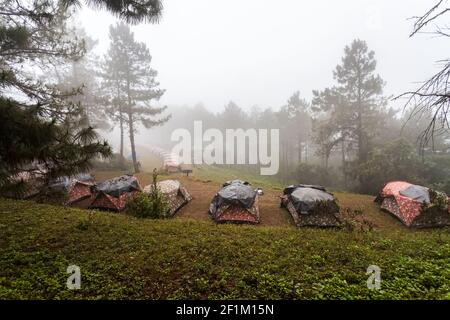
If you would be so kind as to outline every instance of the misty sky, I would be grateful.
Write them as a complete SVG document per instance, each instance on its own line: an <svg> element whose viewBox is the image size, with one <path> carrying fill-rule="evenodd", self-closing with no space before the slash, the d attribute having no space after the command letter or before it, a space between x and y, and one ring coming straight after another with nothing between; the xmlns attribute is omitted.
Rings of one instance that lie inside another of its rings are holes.
<svg viewBox="0 0 450 320"><path fill-rule="evenodd" d="M285 103L288 97L296 90L300 90L302 96L310 100L312 89L322 89L333 84L332 71L340 61L344 47L355 38L366 40L370 49L374 50L378 64L377 71L387 83L385 90L386 95L396 95L414 87L437 71L435 62L446 57L450 48L446 40L428 35L419 35L409 39L413 21L407 18L424 13L436 1L412 0L393 1L389 0L363 1L359 0L334 0L308 1L286 0L275 1L257 0L229 0L225 1L209 0L163 0L164 10L162 19L159 24L142 24L132 27L137 39L147 44L153 57L153 68L159 72L158 78L162 88L168 89L160 102L166 105L193 105L201 101L209 110L220 111L230 99L247 110L254 105L277 108ZM108 45L108 26L117 20L106 12L84 8L80 11L78 19L89 35L99 41L98 52L104 52Z"/></svg>

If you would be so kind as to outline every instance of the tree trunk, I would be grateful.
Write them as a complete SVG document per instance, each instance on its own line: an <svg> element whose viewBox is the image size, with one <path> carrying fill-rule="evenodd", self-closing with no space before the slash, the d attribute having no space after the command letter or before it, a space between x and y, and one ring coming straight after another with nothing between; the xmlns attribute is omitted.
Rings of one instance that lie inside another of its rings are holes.
<svg viewBox="0 0 450 320"><path fill-rule="evenodd" d="M298 147L298 162L301 163L302 161L302 142L300 137L299 136Z"/></svg>
<svg viewBox="0 0 450 320"><path fill-rule="evenodd" d="M325 171L328 171L328 166L329 158L331 153L332 152L327 150L324 155L324 165Z"/></svg>
<svg viewBox="0 0 450 320"><path fill-rule="evenodd" d="M344 187L347 188L347 174L346 167L345 150L345 139L343 136L342 143L342 165L343 171L344 183Z"/></svg>
<svg viewBox="0 0 450 320"><path fill-rule="evenodd" d="M357 136L358 136L358 159L360 164L364 162L365 160L365 148L363 138L362 119L362 115L360 110L358 113Z"/></svg>
<svg viewBox="0 0 450 320"><path fill-rule="evenodd" d="M132 157L133 164L135 173L139 173L140 169L137 160L135 147L134 132L134 121L133 116L132 103L130 93L130 82L128 77L127 79L127 86L128 108L128 118L129 132L131 149Z"/></svg>
<svg viewBox="0 0 450 320"><path fill-rule="evenodd" d="M124 130L123 119L123 115L121 111L119 113L120 121L119 119L120 127L120 156L119 154L120 159L119 159L121 168L124 168Z"/></svg>
<svg viewBox="0 0 450 320"><path fill-rule="evenodd" d="M361 90L362 90L362 81L360 71L358 71L358 88L357 105L358 109L357 114L357 126L358 148L358 163L359 165L363 164L366 160L366 154L365 149L366 151L365 145L363 127L362 122L362 116L363 110ZM360 191L362 191L365 183L365 180L362 175L359 175L359 179Z"/></svg>
<svg viewBox="0 0 450 320"><path fill-rule="evenodd" d="M135 147L134 132L133 117L131 113L131 112L128 113L129 123L129 132L131 149L132 159L135 173L139 173L140 171L139 164L138 166L137 160Z"/></svg>
<svg viewBox="0 0 450 320"><path fill-rule="evenodd" d="M308 141L306 141L305 144L305 163L308 163Z"/></svg>
<svg viewBox="0 0 450 320"><path fill-rule="evenodd" d="M125 167L124 150L124 130L123 115L122 106L120 102L120 85L118 81L116 81L117 86L116 99L117 107L119 111L119 119L120 137L119 158L119 164L122 169L126 168Z"/></svg>

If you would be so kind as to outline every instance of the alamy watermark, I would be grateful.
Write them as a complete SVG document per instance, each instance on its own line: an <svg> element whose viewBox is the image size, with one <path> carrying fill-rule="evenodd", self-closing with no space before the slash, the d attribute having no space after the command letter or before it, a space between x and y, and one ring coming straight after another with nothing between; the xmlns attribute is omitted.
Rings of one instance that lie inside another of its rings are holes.
<svg viewBox="0 0 450 320"><path fill-rule="evenodd" d="M382 10L377 6L371 6L366 9L366 18L365 22L366 28L372 31L379 31L383 28L382 17Z"/></svg>
<svg viewBox="0 0 450 320"><path fill-rule="evenodd" d="M67 279L66 285L69 290L74 290L81 289L81 274L80 267L79 267L75 265L69 265L66 271L70 275Z"/></svg>
<svg viewBox="0 0 450 320"><path fill-rule="evenodd" d="M203 125L202 121L194 121L193 137L189 130L180 128L173 131L171 135L171 141L178 143L172 148L172 153L178 155L182 163L187 164L243 164L260 165L260 175L274 175L278 173L279 167L279 129L225 129L225 134L221 130L214 128L209 128L203 132Z"/></svg>
<svg viewBox="0 0 450 320"><path fill-rule="evenodd" d="M381 270L379 266L375 265L370 265L367 269L366 274L370 276L367 280L367 288L371 290L375 290L373 289L379 290L381 287Z"/></svg>

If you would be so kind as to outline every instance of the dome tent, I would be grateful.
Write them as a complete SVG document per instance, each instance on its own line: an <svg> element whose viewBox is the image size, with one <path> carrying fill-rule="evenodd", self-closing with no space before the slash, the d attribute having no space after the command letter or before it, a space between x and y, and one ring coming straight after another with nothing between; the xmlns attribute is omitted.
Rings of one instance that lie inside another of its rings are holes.
<svg viewBox="0 0 450 320"><path fill-rule="evenodd" d="M214 221L218 223L230 222L235 223L247 223L256 224L260 222L259 206L258 201L258 192L254 190L248 182L240 180L232 180L224 183L221 190L215 195L210 205L209 214Z"/></svg>
<svg viewBox="0 0 450 320"><path fill-rule="evenodd" d="M436 227L450 225L449 199L445 193L433 190L429 188L402 181L394 181L386 184L374 201L380 205L381 209L389 212L396 217L405 225L409 227Z"/></svg>
<svg viewBox="0 0 450 320"><path fill-rule="evenodd" d="M171 217L175 214L178 210L190 201L193 200L191 196L185 188L179 181L175 180L164 180L157 182L157 186L164 195L169 204ZM146 186L143 190L145 193L150 194L154 188L152 184Z"/></svg>
<svg viewBox="0 0 450 320"><path fill-rule="evenodd" d="M68 199L66 203L68 205L77 207L84 208L88 207L91 201L92 201L93 193L92 191L95 185L95 181L86 181L74 180L70 187L68 191Z"/></svg>
<svg viewBox="0 0 450 320"><path fill-rule="evenodd" d="M67 199L66 203L67 205L83 207L88 200L92 197L92 189L95 184L94 178L91 174L87 173L80 173L72 177L64 176L50 181L48 188L51 190L63 192L67 194Z"/></svg>
<svg viewBox="0 0 450 320"><path fill-rule="evenodd" d="M126 201L137 193L141 192L141 187L137 178L132 175L125 175L117 177L98 183L95 187L94 198L89 207L94 208L117 211L122 211L125 207Z"/></svg>
<svg viewBox="0 0 450 320"><path fill-rule="evenodd" d="M327 192L325 188L321 186L307 185L299 184L289 186L284 189L281 199L281 207L285 207L291 215L297 227L310 226L331 227L340 226L339 208L333 195Z"/></svg>

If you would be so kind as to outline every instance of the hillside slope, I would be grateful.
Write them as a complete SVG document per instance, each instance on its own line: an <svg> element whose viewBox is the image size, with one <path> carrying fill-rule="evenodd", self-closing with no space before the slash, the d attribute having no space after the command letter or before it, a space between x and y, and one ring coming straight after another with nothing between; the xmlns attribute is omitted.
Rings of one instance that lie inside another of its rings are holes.
<svg viewBox="0 0 450 320"><path fill-rule="evenodd" d="M402 227L376 229L372 231L348 230L296 229L292 227L215 225L210 222L181 218L162 221L137 219L126 215L37 204L33 202L0 199L0 299L136 299L187 298L200 299L211 298L360 299L382 298L395 299L450 299L450 229L412 231ZM81 289L74 291L66 289L66 268L73 263L81 268ZM381 269L381 290L369 290L366 286L366 270L369 265L378 265Z"/></svg>

